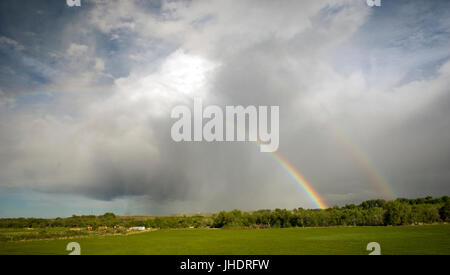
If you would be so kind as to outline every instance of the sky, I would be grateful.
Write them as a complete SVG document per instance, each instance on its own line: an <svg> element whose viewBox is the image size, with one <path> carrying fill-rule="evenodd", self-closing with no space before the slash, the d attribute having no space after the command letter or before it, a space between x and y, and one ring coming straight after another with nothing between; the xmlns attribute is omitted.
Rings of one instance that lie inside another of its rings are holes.
<svg viewBox="0 0 450 275"><path fill-rule="evenodd" d="M81 0L81 7L68 7L65 0L34 1L4 0L0 2L0 217L53 217L112 212L122 215L144 214L159 215L240 209L245 210L284 208L317 208L311 198L270 153L261 153L258 147L248 142L174 142L170 135L172 125L171 110L179 104L192 106L194 98L201 98L204 105L233 106L280 106L280 142L277 154L290 163L307 181L328 206L359 203L367 199L450 195L450 2L434 0L381 0L381 7L369 7L364 0L292 1L207 1Z"/></svg>

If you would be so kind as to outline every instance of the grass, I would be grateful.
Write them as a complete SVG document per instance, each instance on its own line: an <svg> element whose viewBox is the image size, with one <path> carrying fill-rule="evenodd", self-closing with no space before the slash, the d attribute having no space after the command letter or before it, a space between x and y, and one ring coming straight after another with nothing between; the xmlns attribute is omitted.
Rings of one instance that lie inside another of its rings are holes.
<svg viewBox="0 0 450 275"><path fill-rule="evenodd" d="M89 231L85 228L0 228L0 243L7 241L26 241L33 240L56 239L64 239L78 237L82 237L102 235L124 234L127 232L123 230L113 230L115 229Z"/></svg>
<svg viewBox="0 0 450 275"><path fill-rule="evenodd" d="M0 229L0 242L9 241L32 240L47 239L51 239L67 237L71 237L87 235L86 232L77 231L73 231L69 229L65 228L51 228L49 229Z"/></svg>
<svg viewBox="0 0 450 275"><path fill-rule="evenodd" d="M386 227L334 227L312 228L264 229L228 229L184 229L162 230L137 234L118 236L93 236L68 240L44 240L12 242L0 242L0 254L68 254L64 247L70 242L75 241L81 243L81 254L152 254L205 255L209 254L218 255L223 254L256 255L301 254L360 254L367 255L366 247L369 242L378 242L381 246L381 254L450 254L450 225L446 224L435 225Z"/></svg>

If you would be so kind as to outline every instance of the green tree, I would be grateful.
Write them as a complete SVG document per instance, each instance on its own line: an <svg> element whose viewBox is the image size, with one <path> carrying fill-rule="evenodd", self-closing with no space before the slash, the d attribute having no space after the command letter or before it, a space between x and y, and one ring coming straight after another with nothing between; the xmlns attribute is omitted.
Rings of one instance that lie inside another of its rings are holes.
<svg viewBox="0 0 450 275"><path fill-rule="evenodd" d="M443 206L439 209L439 214L442 221L446 222L450 222L450 202L448 199Z"/></svg>
<svg viewBox="0 0 450 275"><path fill-rule="evenodd" d="M400 202L397 199L396 201L392 201L388 202L385 206L385 210L386 210L384 217L384 223L387 225L403 225L410 224L411 222L411 206L408 204Z"/></svg>

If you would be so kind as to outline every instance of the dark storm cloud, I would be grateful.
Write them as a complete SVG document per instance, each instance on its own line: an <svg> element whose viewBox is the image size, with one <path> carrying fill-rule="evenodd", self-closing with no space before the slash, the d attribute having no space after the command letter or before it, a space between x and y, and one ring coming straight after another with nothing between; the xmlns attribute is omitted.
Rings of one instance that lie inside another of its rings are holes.
<svg viewBox="0 0 450 275"><path fill-rule="evenodd" d="M443 32L450 23L446 15L450 6L445 2L426 4L429 2L399 4L388 11L374 9L356 1L284 1L276 4L272 1L153 2L133 1L92 1L76 9L61 7L61 3L35 4L22 10L16 2L2 2L0 50L5 57L0 63L2 69L0 97L0 189L19 188L57 195L73 194L95 201L115 202L120 199L139 206L147 213L210 211L235 208L246 209L285 207L314 207L313 203L269 154L260 153L257 145L249 143L175 143L170 136L170 111L177 104L192 106L192 97L202 97L205 104L230 105L280 105L280 153L298 168L330 205L378 198L383 194L361 167L360 162L337 135L336 129L379 170L399 196L443 195L449 193L450 130L448 40ZM18 90L33 96L10 100ZM29 25L43 14L43 27ZM384 20L390 18L400 25L392 29ZM45 95L35 95L37 90L58 91ZM385 27L368 30L368 25L375 23Z"/></svg>

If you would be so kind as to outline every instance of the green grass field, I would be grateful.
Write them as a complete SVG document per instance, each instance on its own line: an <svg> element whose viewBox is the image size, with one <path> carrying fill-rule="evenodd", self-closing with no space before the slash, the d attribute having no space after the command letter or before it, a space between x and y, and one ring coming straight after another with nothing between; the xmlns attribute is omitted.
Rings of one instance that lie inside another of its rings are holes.
<svg viewBox="0 0 450 275"><path fill-rule="evenodd" d="M233 230L219 229L185 229L163 230L120 236L91 236L87 237L61 240L40 240L32 241L0 242L0 254L69 254L65 250L67 243L74 241L81 245L81 254L175 254L184 255L197 254L201 255L210 254L236 254L247 255L260 254L264 255L293 254L367 254L366 247L369 242L378 242L381 246L381 254L450 254L450 224L436 225L387 227L336 227L314 228L264 229Z"/></svg>

